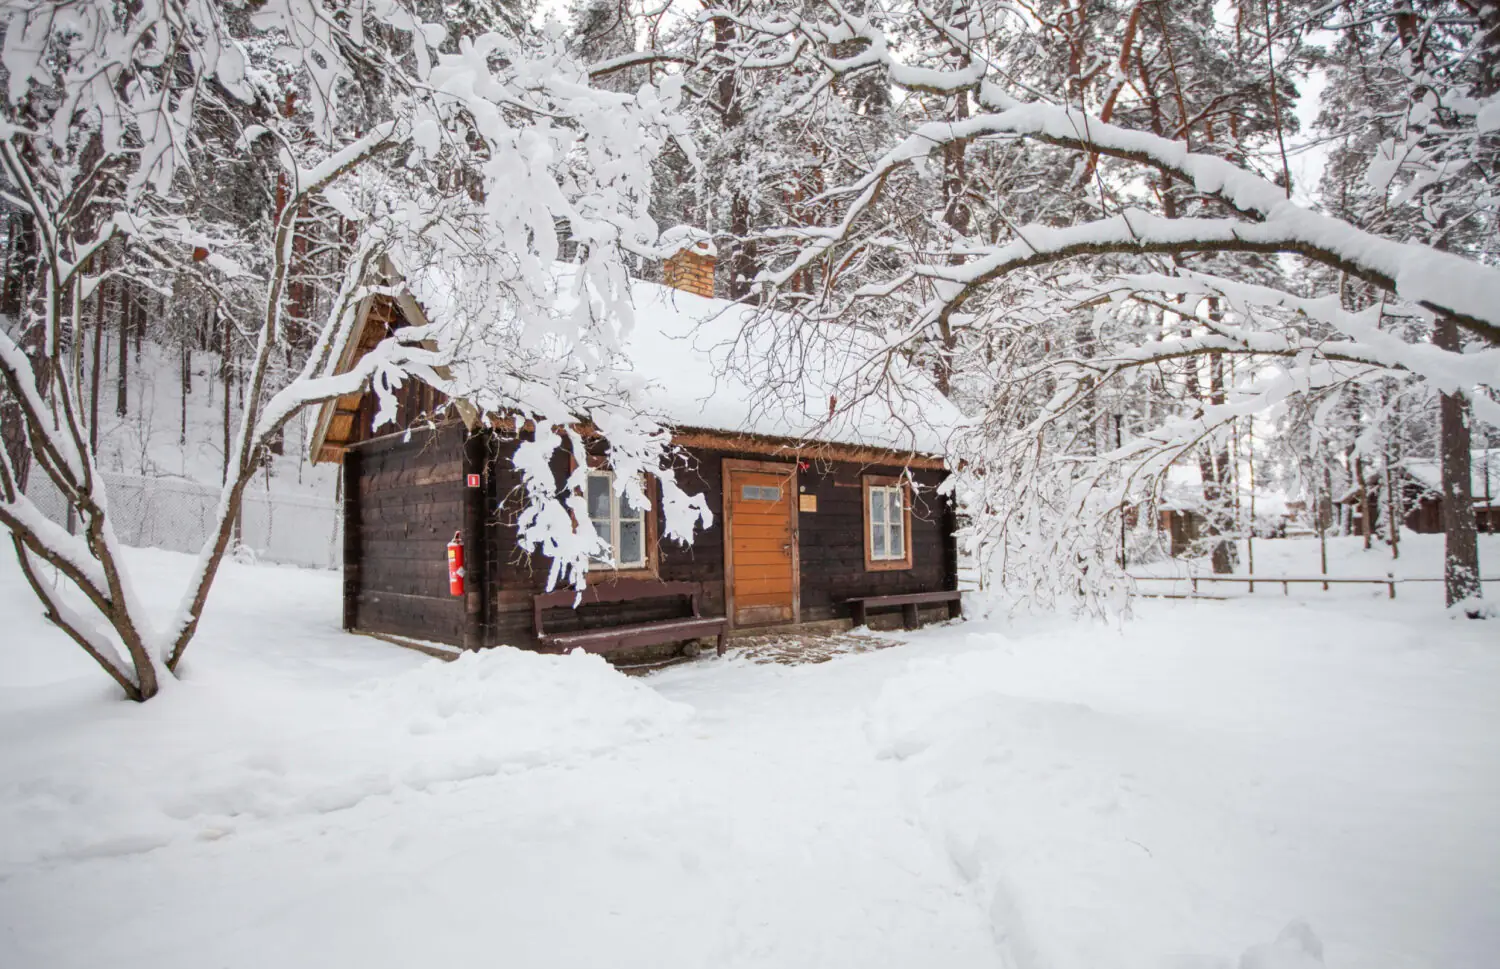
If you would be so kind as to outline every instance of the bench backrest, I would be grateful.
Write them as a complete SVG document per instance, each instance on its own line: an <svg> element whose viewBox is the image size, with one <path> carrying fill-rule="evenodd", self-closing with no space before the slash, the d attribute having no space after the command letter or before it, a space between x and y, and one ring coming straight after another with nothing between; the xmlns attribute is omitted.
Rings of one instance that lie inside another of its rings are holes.
<svg viewBox="0 0 1500 969"><path fill-rule="evenodd" d="M601 603L637 601L671 597L685 597L690 600L692 617L700 617L698 599L700 588L697 583L680 581L672 582L632 579L622 579L588 586L580 594L577 590L569 589L548 593L538 594L533 597L534 629L537 636L544 634L544 610L551 608L570 608Z"/></svg>

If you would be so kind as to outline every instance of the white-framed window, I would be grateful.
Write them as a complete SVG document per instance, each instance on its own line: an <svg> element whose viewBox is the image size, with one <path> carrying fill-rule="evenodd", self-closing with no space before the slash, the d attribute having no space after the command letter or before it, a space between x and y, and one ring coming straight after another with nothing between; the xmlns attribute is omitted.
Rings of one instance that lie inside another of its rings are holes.
<svg viewBox="0 0 1500 969"><path fill-rule="evenodd" d="M607 471L589 471L587 478L586 499L588 514L596 532L612 549L612 560L601 556L595 559L599 564L618 569L641 568L647 565L646 530L646 510L633 508L624 494L614 494L614 473Z"/></svg>
<svg viewBox="0 0 1500 969"><path fill-rule="evenodd" d="M868 487L868 521L871 559L878 561L904 560L907 556L904 498L905 490L901 485L889 486L880 485Z"/></svg>

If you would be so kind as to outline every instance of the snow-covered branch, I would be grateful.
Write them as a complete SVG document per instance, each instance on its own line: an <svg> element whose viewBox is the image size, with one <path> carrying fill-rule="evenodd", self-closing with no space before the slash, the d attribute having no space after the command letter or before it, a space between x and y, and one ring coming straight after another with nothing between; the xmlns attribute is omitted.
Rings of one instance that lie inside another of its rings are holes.
<svg viewBox="0 0 1500 969"><path fill-rule="evenodd" d="M424 22L419 6L400 2L349 9L327 0L268 0L250 18L228 17L210 0L163 0L124 9L106 0L77 0L60 19L51 3L13 3L2 50L9 86L0 125L0 165L7 199L20 204L38 247L21 319L0 329L5 404L20 417L19 435L6 434L6 490L0 516L26 554L48 562L83 594L105 623L67 613L56 596L37 588L49 614L137 699L149 698L178 664L195 633L248 482L291 418L313 403L373 387L388 418L395 388L415 377L490 414L521 414L545 427L588 421L608 430L622 464L658 474L672 537L688 540L707 508L676 488L665 458L666 441L624 383L593 374L611 365L632 317L622 252L653 252L657 228L648 216L652 159L669 140L688 145L686 127L674 116L682 84L670 76L627 95L591 87L591 73L550 34L479 32L453 45L443 25ZM223 486L213 525L176 615L155 629L132 598L95 463L75 348L94 319L87 301L104 259L135 261L128 279L163 294L181 289L203 294L226 336L254 347L241 378L245 404L226 448ZM398 285L418 300L434 323L387 339L345 373L338 372L363 302ZM80 536L42 519L24 495L26 475L48 476L77 512ZM551 515L531 537L556 541L563 573L581 582L589 552L576 546L574 521ZM226 211L238 201L215 197L213 182L227 173L269 202L269 224ZM570 291L558 285L556 262L569 242L581 253ZM466 360L478 347L506 365L499 372ZM535 488L541 505L557 494L550 472Z"/></svg>

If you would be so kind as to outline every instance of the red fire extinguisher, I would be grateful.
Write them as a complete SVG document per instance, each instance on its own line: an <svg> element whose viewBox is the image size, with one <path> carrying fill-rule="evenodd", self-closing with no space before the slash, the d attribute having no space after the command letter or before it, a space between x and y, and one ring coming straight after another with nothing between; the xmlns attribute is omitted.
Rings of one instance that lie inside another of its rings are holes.
<svg viewBox="0 0 1500 969"><path fill-rule="evenodd" d="M464 573L464 547L461 532L455 532L453 539L447 545L447 550L450 594L454 596L463 596L465 592Z"/></svg>

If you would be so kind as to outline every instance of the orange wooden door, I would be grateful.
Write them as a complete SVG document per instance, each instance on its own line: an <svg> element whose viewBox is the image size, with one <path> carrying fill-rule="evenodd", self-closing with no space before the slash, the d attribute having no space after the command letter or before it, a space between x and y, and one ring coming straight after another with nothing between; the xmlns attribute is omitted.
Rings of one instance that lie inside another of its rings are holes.
<svg viewBox="0 0 1500 969"><path fill-rule="evenodd" d="M734 626L748 626L790 621L795 617L794 595L795 583L796 539L793 526L793 491L791 474L734 469L728 472L730 533L730 579Z"/></svg>

